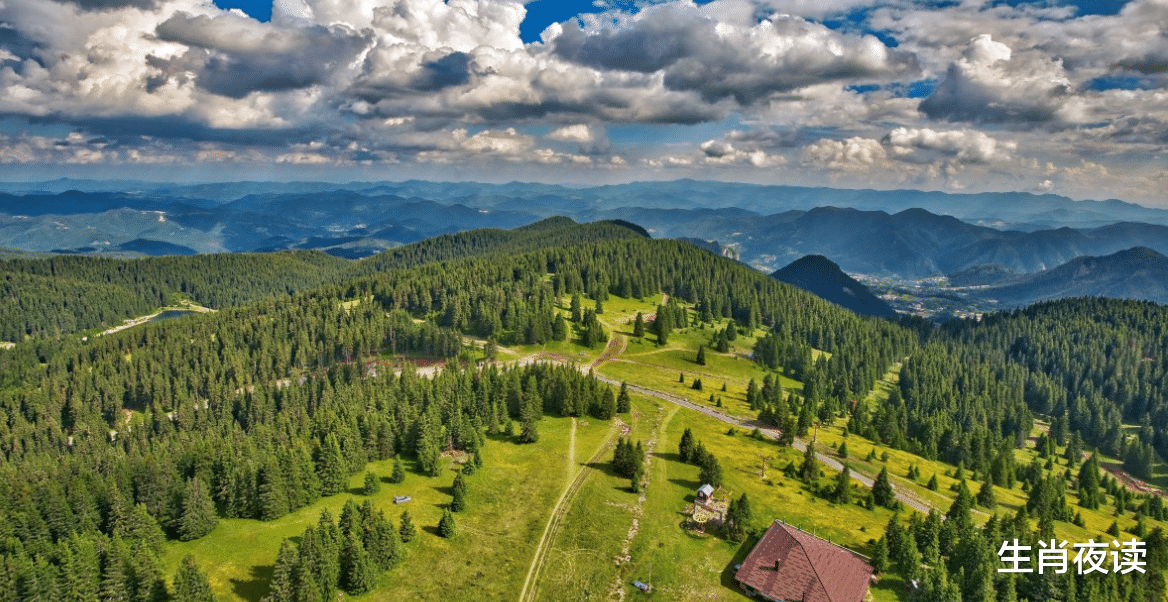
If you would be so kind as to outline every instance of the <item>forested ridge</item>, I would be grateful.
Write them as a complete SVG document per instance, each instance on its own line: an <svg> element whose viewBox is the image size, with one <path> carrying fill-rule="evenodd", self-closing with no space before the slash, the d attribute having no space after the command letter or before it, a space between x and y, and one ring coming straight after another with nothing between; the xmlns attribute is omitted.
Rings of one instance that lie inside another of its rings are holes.
<svg viewBox="0 0 1168 602"><path fill-rule="evenodd" d="M455 449L490 464L481 447L486 435L505 435L516 444L538 440L541 415L611 417L618 409L615 391L572 367L537 364L515 369L477 363L483 352L466 347L465 335L509 345L538 344L570 336L560 311L565 299L641 298L667 292L652 327L660 338L671 329L731 318L733 326L712 334L716 340L761 327L769 332L754 347L754 361L805 383L800 393L784 395L775 378L754 391L751 405L769 422L793 433L838 414L850 414L852 431L929 458L942 458L1001 482L1027 479L1032 489L1045 490L1044 480L1013 461L1013 451L1030 434L1034 411L1053 419L1052 436L1068 442L1076 435L1110 453L1163 448L1165 346L1162 309L1152 304L1087 300L1053 303L933 330L916 323L864 318L688 243L649 239L626 225L550 220L513 231L476 231L431 239L355 263L311 252L126 261L72 257L3 261L9 296L32 304L4 306L30 337L0 356L0 600L163 600L173 595L157 559L164 540L202 538L221 517L272 520L344 489L349 478L372 460L406 458L422 474L437 474L439 453ZM276 561L290 575L273 581L273 600L327 600L339 588L358 594L377 572L397 562L398 529L367 509L353 507L336 524L329 515ZM62 335L118 317L123 301L136 316L162 304L175 292L224 311L147 325L88 340ZM904 361L899 387L887 404L871 407L861 401L893 363ZM431 379L385 360L403 357L447 362ZM1146 422L1142 445L1123 441L1119 421ZM1049 520L1071 520L1054 502L1035 508ZM198 567L184 565L184 583L198 580ZM1126 592L1098 600L1144 600ZM942 547L946 557L958 544L959 532ZM576 322L587 333L589 309ZM990 533L1022 532L992 525Z"/></svg>
<svg viewBox="0 0 1168 602"><path fill-rule="evenodd" d="M118 325L123 319L146 314L172 302L176 294L215 309L240 306L277 295L285 295L336 280L353 262L313 251L297 251L266 254L222 254L134 259L113 259L71 255L0 261L0 340L19 341L27 337L57 337L81 330Z"/></svg>

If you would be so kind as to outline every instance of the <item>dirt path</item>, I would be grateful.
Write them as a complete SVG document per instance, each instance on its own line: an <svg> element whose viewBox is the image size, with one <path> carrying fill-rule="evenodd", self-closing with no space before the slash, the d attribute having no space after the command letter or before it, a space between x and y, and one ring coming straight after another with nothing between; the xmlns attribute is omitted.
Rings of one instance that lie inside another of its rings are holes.
<svg viewBox="0 0 1168 602"><path fill-rule="evenodd" d="M575 472L575 478L571 478L575 468L575 441L576 419L573 418L570 434L568 459L569 467L568 477L569 481L565 489L561 494L548 521L532 561L519 597L519 602L531 602L537 599L539 580L558 532L574 498L592 471L592 465L598 463L611 446L613 437L620 423L616 419L612 422L608 433L597 450L589 460Z"/></svg>
<svg viewBox="0 0 1168 602"><path fill-rule="evenodd" d="M758 427L763 435L772 439L777 439L779 435L778 431L760 424L756 421L741 420L678 397L629 383L628 388L632 391L657 398L699 412L728 424L751 430ZM932 507L929 503L902 489L894 488L896 497L907 505L927 514ZM843 465L831 456L816 452L817 457L821 463L836 470L842 470ZM873 486L873 479L853 471L851 477L868 488ZM596 379L606 383L619 386L621 382L594 373ZM805 451L807 447L803 441L797 440L791 445L796 450ZM937 509L944 512L944 507Z"/></svg>
<svg viewBox="0 0 1168 602"><path fill-rule="evenodd" d="M597 359L591 364L591 368L597 368L603 363L618 357L623 354L627 347L627 337L621 334L616 333L614 328L607 345L605 349Z"/></svg>
<svg viewBox="0 0 1168 602"><path fill-rule="evenodd" d="M192 311L202 313L212 313L218 311L209 308L189 303L178 306L174 306L164 307L149 315L139 317L125 320L123 324L106 330L94 336L102 336L115 333L147 322L167 311Z"/></svg>
<svg viewBox="0 0 1168 602"><path fill-rule="evenodd" d="M666 426L677 410L676 408L666 414L664 407L658 406L653 433L646 446L646 456L643 464L644 468L643 486L637 502L633 508L633 517L630 528L623 543L620 554L619 566L608 599L624 602L626 591L624 585L626 579L625 570L627 563L621 561L629 556L632 544L638 533L643 516L646 497L645 489L648 485L652 468L653 451L659 439L664 433Z"/></svg>

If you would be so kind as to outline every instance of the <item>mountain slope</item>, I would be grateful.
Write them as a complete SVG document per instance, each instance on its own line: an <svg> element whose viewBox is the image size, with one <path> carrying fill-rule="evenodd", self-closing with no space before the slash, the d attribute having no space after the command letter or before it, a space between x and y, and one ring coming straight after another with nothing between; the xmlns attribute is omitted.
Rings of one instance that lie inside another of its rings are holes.
<svg viewBox="0 0 1168 602"><path fill-rule="evenodd" d="M1168 305L1168 257L1146 247L1136 247L1101 257L1089 256L1079 257L1053 269L1022 277L1008 284L978 291L979 296L996 299L1004 305L1022 306L1045 300L1075 297L1098 296L1122 299L1148 300Z"/></svg>
<svg viewBox="0 0 1168 602"><path fill-rule="evenodd" d="M842 271L837 264L820 255L808 255L771 274L777 279L807 291L861 315L888 317L895 316L895 311L885 302L871 293L865 286Z"/></svg>

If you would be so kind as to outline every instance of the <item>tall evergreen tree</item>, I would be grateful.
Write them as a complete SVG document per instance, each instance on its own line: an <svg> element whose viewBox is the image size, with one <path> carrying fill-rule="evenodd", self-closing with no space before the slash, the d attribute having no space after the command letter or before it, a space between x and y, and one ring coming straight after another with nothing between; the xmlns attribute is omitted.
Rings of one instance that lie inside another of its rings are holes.
<svg viewBox="0 0 1168 602"><path fill-rule="evenodd" d="M296 580L299 561L299 551L297 545L286 537L282 543L275 562L269 588L269 594L263 602L295 602L297 586Z"/></svg>
<svg viewBox="0 0 1168 602"><path fill-rule="evenodd" d="M439 535L444 538L449 539L453 539L456 534L456 526L454 517L450 509L445 509L438 524Z"/></svg>
<svg viewBox="0 0 1168 602"><path fill-rule="evenodd" d="M895 494L888 476L887 467L882 467L875 480L872 489L874 500L877 505L885 507L889 507L895 500Z"/></svg>
<svg viewBox="0 0 1168 602"><path fill-rule="evenodd" d="M343 492L346 488L347 482L345 464L338 441L334 433L328 433L319 451L318 471L322 486L322 495L329 496Z"/></svg>
<svg viewBox="0 0 1168 602"><path fill-rule="evenodd" d="M417 530L407 509L403 511L400 518L399 532L402 543L406 543L412 541L416 535Z"/></svg>
<svg viewBox="0 0 1168 602"><path fill-rule="evenodd" d="M208 577L199 569L193 556L188 555L183 558L174 577L174 602L216 602Z"/></svg>
<svg viewBox="0 0 1168 602"><path fill-rule="evenodd" d="M188 481L182 496L181 513L174 527L180 540L188 541L202 537L210 532L217 525L218 519L213 501L205 485L200 477L196 476Z"/></svg>
<svg viewBox="0 0 1168 602"><path fill-rule="evenodd" d="M847 464L844 464L843 469L838 474L832 494L833 500L838 504L848 504L851 500L851 485L850 470Z"/></svg>
<svg viewBox="0 0 1168 602"><path fill-rule="evenodd" d="M359 537L354 534L345 535L341 564L343 582L345 591L352 595L358 595L371 591L376 584L376 568L372 562Z"/></svg>
<svg viewBox="0 0 1168 602"><path fill-rule="evenodd" d="M684 463L691 463L694 450L694 437L691 429L687 427L684 431L679 443L679 460Z"/></svg>
<svg viewBox="0 0 1168 602"><path fill-rule="evenodd" d="M364 477L363 494L367 496L371 496L380 492L380 480L374 472L366 472Z"/></svg>

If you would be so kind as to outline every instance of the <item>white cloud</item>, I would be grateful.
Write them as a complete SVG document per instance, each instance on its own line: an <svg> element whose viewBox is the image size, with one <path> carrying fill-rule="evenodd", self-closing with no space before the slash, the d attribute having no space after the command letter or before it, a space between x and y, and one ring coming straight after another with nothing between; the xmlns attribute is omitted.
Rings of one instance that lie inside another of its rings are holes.
<svg viewBox="0 0 1168 602"><path fill-rule="evenodd" d="M988 33L972 39L962 57L950 65L943 80L928 98L921 103L920 109L931 118L978 122L1045 122L1072 116L1072 86L1060 62L1033 51L1015 55L1009 46L993 40Z"/></svg>
<svg viewBox="0 0 1168 602"><path fill-rule="evenodd" d="M945 156L950 156L961 162L985 163L1009 160L1017 146L1015 142L1002 142L980 131L965 129L961 130L939 131L927 128L907 128L901 127L891 131L882 142L887 146L890 154L895 157L904 158L917 155L922 151L935 151Z"/></svg>
<svg viewBox="0 0 1168 602"><path fill-rule="evenodd" d="M803 150L803 163L824 167L831 170L852 171L867 171L886 162L887 154L883 145L877 140L859 137L854 137L842 140L821 139L809 145Z"/></svg>

